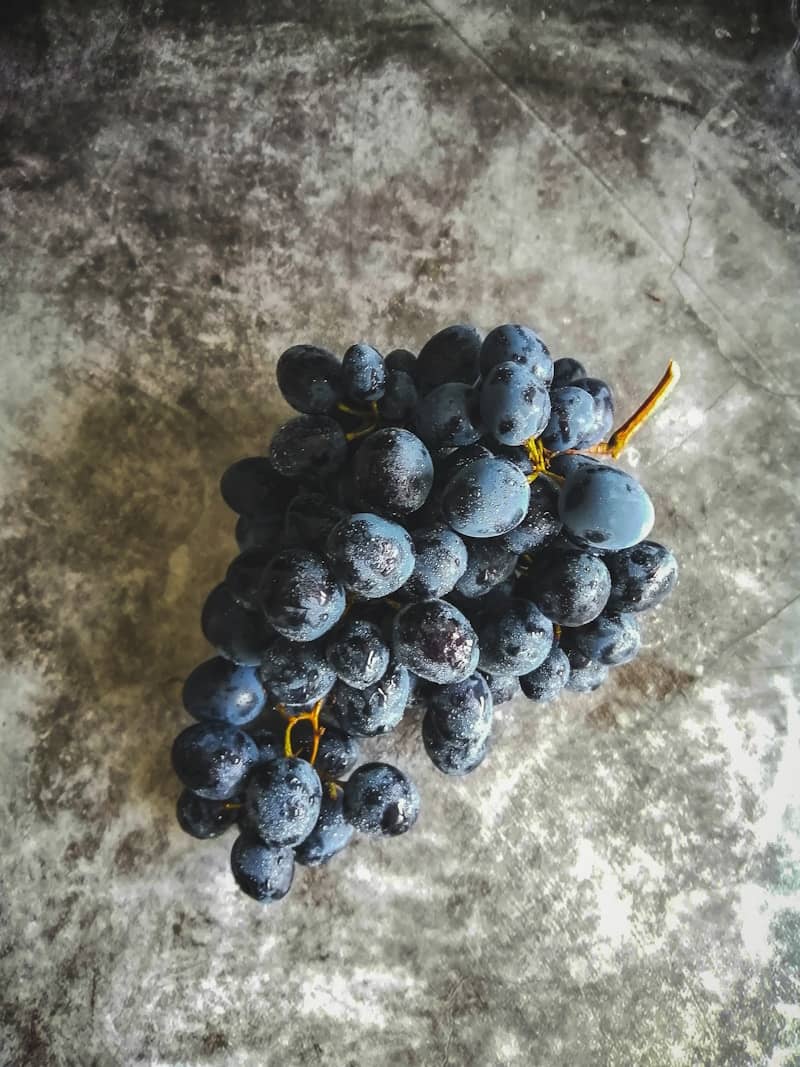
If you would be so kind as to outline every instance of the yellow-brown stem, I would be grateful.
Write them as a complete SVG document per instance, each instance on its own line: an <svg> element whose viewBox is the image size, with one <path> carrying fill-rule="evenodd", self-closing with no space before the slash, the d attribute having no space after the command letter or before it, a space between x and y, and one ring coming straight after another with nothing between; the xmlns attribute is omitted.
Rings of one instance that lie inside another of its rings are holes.
<svg viewBox="0 0 800 1067"><path fill-rule="evenodd" d="M610 455L616 460L634 435L654 413L667 397L679 380L680 370L678 363L671 359L664 374L659 382L641 405L611 436L608 442L587 451Z"/></svg>
<svg viewBox="0 0 800 1067"><path fill-rule="evenodd" d="M284 748L285 754L289 759L297 754L293 750L291 737L294 727L298 722L305 721L310 722L312 730L312 744L309 762L313 765L317 757L319 745L319 741L325 730L319 723L319 718L324 701L319 699L310 711L290 716L287 722L284 740ZM285 715L285 710L282 705L278 705L280 712Z"/></svg>

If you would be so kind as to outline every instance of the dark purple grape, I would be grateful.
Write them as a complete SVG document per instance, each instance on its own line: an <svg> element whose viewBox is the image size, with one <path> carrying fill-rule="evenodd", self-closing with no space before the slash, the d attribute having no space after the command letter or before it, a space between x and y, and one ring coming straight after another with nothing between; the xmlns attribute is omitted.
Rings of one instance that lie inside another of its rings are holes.
<svg viewBox="0 0 800 1067"><path fill-rule="evenodd" d="M240 790L245 777L255 762L258 754L256 746L248 734L222 721L211 720L196 723L183 730L175 739L172 748L172 764L176 774L187 788L202 797L213 800L224 800L232 797Z"/></svg>
<svg viewBox="0 0 800 1067"><path fill-rule="evenodd" d="M553 389L572 384L575 380L586 377L586 371L582 363L572 358L564 357L554 361L552 387Z"/></svg>
<svg viewBox="0 0 800 1067"><path fill-rule="evenodd" d="M281 512L249 515L244 514L239 517L235 529L235 536L240 552L259 547L277 551L280 546L284 520Z"/></svg>
<svg viewBox="0 0 800 1067"><path fill-rule="evenodd" d="M425 394L446 383L459 383L474 384L479 374L479 360L481 349L481 336L473 327L460 324L446 327L437 333L423 346L416 360L415 374L421 393Z"/></svg>
<svg viewBox="0 0 800 1067"><path fill-rule="evenodd" d="M311 643L298 643L281 637L274 640L265 653L261 664L260 675L264 687L274 702L290 706L305 706L325 697L336 681L336 674L325 658L321 642Z"/></svg>
<svg viewBox="0 0 800 1067"><path fill-rule="evenodd" d="M575 650L588 658L605 665L619 665L629 662L637 655L641 645L641 637L636 617L629 614L613 614L605 612L593 620L580 628L564 629L561 640L564 647Z"/></svg>
<svg viewBox="0 0 800 1067"><path fill-rule="evenodd" d="M489 750L490 734L462 740L443 737L438 731L433 718L429 712L424 715L422 726L422 737L426 752L436 768L441 772L450 776L462 776L472 772L483 762Z"/></svg>
<svg viewBox="0 0 800 1067"><path fill-rule="evenodd" d="M413 782L396 767L382 763L367 763L357 768L344 786L344 811L348 822L359 832L372 835L394 836L407 832L418 819L420 805L419 794Z"/></svg>
<svg viewBox="0 0 800 1067"><path fill-rule="evenodd" d="M246 827L266 844L275 847L294 847L304 840L312 830L319 815L322 793L322 788L319 776L311 764L301 758L284 756L258 765L251 773L245 790L244 817Z"/></svg>
<svg viewBox="0 0 800 1067"><path fill-rule="evenodd" d="M385 389L383 397L378 401L378 415L383 422L402 424L411 421L413 413L419 401L418 391L411 375L402 370L394 369L387 369Z"/></svg>
<svg viewBox="0 0 800 1067"><path fill-rule="evenodd" d="M562 487L559 497L559 514L567 534L576 542L601 550L617 551L631 547L645 538L652 528L654 521L654 508L647 493L635 479L617 468L599 464L580 467L569 475Z"/></svg>
<svg viewBox="0 0 800 1067"><path fill-rule="evenodd" d="M357 513L337 525L329 535L326 545L326 553L336 575L350 591L366 599L387 597L402 586L412 574L414 566L414 546L410 536L404 528L396 523L376 515L367 513Z"/></svg>
<svg viewBox="0 0 800 1067"><path fill-rule="evenodd" d="M438 599L450 593L466 570L468 557L466 546L459 536L443 524L417 529L412 533L416 555L413 573L401 590L402 596L416 600Z"/></svg>
<svg viewBox="0 0 800 1067"><path fill-rule="evenodd" d="M614 408L613 397L610 387L603 380L592 378L580 378L575 380L570 384L587 392L593 397L595 405L595 419L594 423L580 440L577 447L582 448L590 447L606 439L609 435L613 426L614 416Z"/></svg>
<svg viewBox="0 0 800 1067"><path fill-rule="evenodd" d="M580 626L597 617L605 607L611 589L611 579L605 564L598 558L582 551L558 551L547 547L534 558L531 569L520 584L520 593L533 601L550 620L563 626Z"/></svg>
<svg viewBox="0 0 800 1067"><path fill-rule="evenodd" d="M480 353L480 372L486 376L495 365L510 361L525 367L545 386L549 386L553 376L553 364L546 346L539 336L530 328L516 324L504 324L493 329L485 338Z"/></svg>
<svg viewBox="0 0 800 1067"><path fill-rule="evenodd" d="M340 779L354 767L360 756L360 749L357 739L347 734L336 726L326 725L324 732L320 740L315 767L320 775L335 779Z"/></svg>
<svg viewBox="0 0 800 1067"><path fill-rule="evenodd" d="M428 700L428 714L436 728L438 735L445 739L463 741L485 738L491 729L493 718L493 699L486 679L478 672L459 682L432 687Z"/></svg>
<svg viewBox="0 0 800 1067"><path fill-rule="evenodd" d="M226 504L235 512L241 515L266 515L279 514L297 490L296 483L280 474L265 455L239 459L225 471L220 481L220 492Z"/></svg>
<svg viewBox="0 0 800 1067"><path fill-rule="evenodd" d="M518 562L518 555L507 548L503 538L478 540L465 539L467 551L467 565L464 573L455 585L455 592L464 597L471 599L484 597L492 590L500 586L513 575Z"/></svg>
<svg viewBox="0 0 800 1067"><path fill-rule="evenodd" d="M409 350L400 348L390 351L385 358L385 365L388 370L394 370L403 372L409 375L412 379L416 379L417 356Z"/></svg>
<svg viewBox="0 0 800 1067"><path fill-rule="evenodd" d="M561 530L562 524L558 514L558 490L544 477L539 477L530 484L528 509L523 519L516 527L500 537L497 541L510 553L520 555L538 550L552 541Z"/></svg>
<svg viewBox="0 0 800 1067"><path fill-rule="evenodd" d="M442 498L442 506L447 522L457 533L474 538L496 537L516 527L525 517L530 501L529 484L524 474L510 461L494 457L477 460L459 471L445 487Z"/></svg>
<svg viewBox="0 0 800 1067"><path fill-rule="evenodd" d="M550 398L546 386L526 368L515 362L505 362L492 368L484 380L480 390L480 404L481 420L486 432L502 445L518 446L528 439L538 437L547 425L550 414Z"/></svg>
<svg viewBox="0 0 800 1067"><path fill-rule="evenodd" d="M651 609L663 601L675 586L678 574L677 562L672 552L659 543L652 541L644 541L632 547L615 553L610 553L604 558L612 579L611 593L607 606L609 611L620 612L638 612Z"/></svg>
<svg viewBox="0 0 800 1067"><path fill-rule="evenodd" d="M570 671L570 665L567 655L558 645L554 643L549 654L542 664L534 670L520 677L519 682L525 696L530 700L541 703L546 703L556 698L561 692L569 679Z"/></svg>
<svg viewBox="0 0 800 1067"><path fill-rule="evenodd" d="M270 447L270 457L275 468L287 477L314 484L320 484L340 470L347 460L347 442L339 423L325 415L300 415L286 423L274 434Z"/></svg>
<svg viewBox="0 0 800 1067"><path fill-rule="evenodd" d="M349 512L331 501L323 493L304 490L291 501L286 511L283 527L282 539L284 546L305 548L321 552L324 548L326 540L333 527L348 516Z"/></svg>
<svg viewBox="0 0 800 1067"><path fill-rule="evenodd" d="M348 734L360 737L373 737L393 730L402 720L408 702L409 692L408 670L396 663L390 665L380 680L373 685L358 689L352 687L340 681L333 687L326 705L326 713L333 715L341 728Z"/></svg>
<svg viewBox="0 0 800 1067"><path fill-rule="evenodd" d="M587 392L574 386L565 386L551 391L551 410L549 420L541 435L542 444L550 451L559 452L578 447L579 443L591 433L596 423L595 399Z"/></svg>
<svg viewBox="0 0 800 1067"><path fill-rule="evenodd" d="M342 363L342 380L347 400L355 404L365 405L378 401L385 393L386 373L382 356L378 351L368 344L360 343L351 346L345 354Z"/></svg>
<svg viewBox="0 0 800 1067"><path fill-rule="evenodd" d="M456 382L449 382L435 388L420 400L414 415L414 430L423 442L432 450L468 446L477 442L483 433L480 417L478 392L470 386Z"/></svg>
<svg viewBox="0 0 800 1067"><path fill-rule="evenodd" d="M278 386L286 401L296 410L308 414L325 414L334 410L343 399L342 367L337 357L328 350L310 345L296 345L285 351L278 360L276 372Z"/></svg>
<svg viewBox="0 0 800 1067"><path fill-rule="evenodd" d="M316 824L309 835L295 850L295 860L303 866L316 867L327 863L347 846L356 831L347 820L344 813L344 792L341 786L333 782L328 782L324 785L320 811Z"/></svg>
<svg viewBox="0 0 800 1067"><path fill-rule="evenodd" d="M519 691L519 681L517 676L512 674L500 674L481 671L488 685L495 708L514 699Z"/></svg>
<svg viewBox="0 0 800 1067"><path fill-rule="evenodd" d="M379 430L367 437L361 445L354 459L354 473L356 489L366 508L393 518L407 515L419 509L424 503L432 488L434 472L430 454L420 439L407 430L393 427Z"/></svg>
<svg viewBox="0 0 800 1067"><path fill-rule="evenodd" d="M236 602L251 611L257 611L260 607L260 599L259 592L264 572L274 555L274 551L264 547L254 547L244 551L232 561L227 570L224 584Z"/></svg>
<svg viewBox="0 0 800 1067"><path fill-rule="evenodd" d="M477 636L465 616L452 605L441 599L410 604L399 611L394 620L392 637L393 651L399 662L421 677L440 684L460 681L472 674L477 666L479 652Z"/></svg>
<svg viewBox="0 0 800 1067"><path fill-rule="evenodd" d="M256 718L262 711L265 705L266 697L255 667L240 665L222 657L215 657L200 664L193 670L184 683L182 694L183 704L188 713L200 721L214 719L240 726Z"/></svg>
<svg viewBox="0 0 800 1067"><path fill-rule="evenodd" d="M184 832L198 839L209 839L219 836L235 823L238 817L239 805L225 800L213 800L202 797L185 788L178 799L176 808L177 820Z"/></svg>
<svg viewBox="0 0 800 1067"><path fill-rule="evenodd" d="M205 601L201 618L201 628L206 639L226 658L243 665L258 665L274 634L260 612L249 611L236 602L225 585L221 584L213 589Z"/></svg>
<svg viewBox="0 0 800 1067"><path fill-rule="evenodd" d="M276 848L265 845L254 835L248 832L243 832L234 843L231 854L231 867L234 878L242 891L259 902L276 902L285 896L291 887L294 871L294 854L290 848Z"/></svg>
<svg viewBox="0 0 800 1067"><path fill-rule="evenodd" d="M310 551L298 548L284 549L273 558L264 572L260 591L261 603L266 618L278 633L295 641L306 642L316 640L332 629L342 616L346 605L345 592L325 560Z"/></svg>
<svg viewBox="0 0 800 1067"><path fill-rule="evenodd" d="M479 667L484 670L517 675L528 673L540 665L548 655L553 643L553 624L531 601L515 597L498 606L484 611L475 625L480 647Z"/></svg>
<svg viewBox="0 0 800 1067"><path fill-rule="evenodd" d="M573 649L567 649L566 653L570 666L570 673L564 688L577 692L591 692L599 688L607 679L609 672L609 667L594 661Z"/></svg>

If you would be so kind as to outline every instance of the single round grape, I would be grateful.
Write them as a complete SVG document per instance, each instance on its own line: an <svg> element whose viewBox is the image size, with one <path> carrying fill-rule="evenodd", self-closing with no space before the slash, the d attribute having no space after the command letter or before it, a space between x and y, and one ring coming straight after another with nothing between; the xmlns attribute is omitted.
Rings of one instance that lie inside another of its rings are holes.
<svg viewBox="0 0 800 1067"><path fill-rule="evenodd" d="M638 612L651 609L664 600L676 584L678 573L677 560L671 551L655 541L643 541L633 547L614 553L610 553L604 558L612 579L611 593L607 607L610 612Z"/></svg>
<svg viewBox="0 0 800 1067"><path fill-rule="evenodd" d="M354 836L355 830L345 817L344 810L344 792L342 787L333 782L327 782L324 787L319 817L311 833L295 850L295 860L303 866L314 867L328 863L336 854L342 851Z"/></svg>
<svg viewBox="0 0 800 1067"><path fill-rule="evenodd" d="M234 878L239 888L249 896L260 902L276 902L285 896L291 887L294 871L294 854L290 848L276 848L265 845L254 835L248 832L242 832L234 843L231 854L231 867Z"/></svg>
<svg viewBox="0 0 800 1067"><path fill-rule="evenodd" d="M428 712L440 736L447 739L464 741L484 738L490 731L493 719L493 699L486 679L478 672L459 682L433 687L428 700Z"/></svg>
<svg viewBox="0 0 800 1067"><path fill-rule="evenodd" d="M520 524L500 537L499 541L508 552L520 555L537 550L551 542L561 530L562 524L558 514L558 491L547 478L540 476L530 484L528 509Z"/></svg>
<svg viewBox="0 0 800 1067"><path fill-rule="evenodd" d="M378 351L368 344L360 343L351 346L344 355L342 366L342 379L346 397L351 402L357 404L368 404L377 401L384 395L386 378L386 373L382 356Z"/></svg>
<svg viewBox="0 0 800 1067"><path fill-rule="evenodd" d="M404 516L419 509L424 503L432 488L434 476L433 463L429 452L420 439L407 430L393 427L378 430L363 441L355 457L354 472L356 487L364 506L391 517Z"/></svg>
<svg viewBox="0 0 800 1067"><path fill-rule="evenodd" d="M410 536L404 528L396 523L370 513L358 513L338 524L331 532L326 543L326 553L335 573L348 589L366 599L387 597L407 581L414 569L414 547Z"/></svg>
<svg viewBox="0 0 800 1067"><path fill-rule="evenodd" d="M503 583L512 576L519 560L516 553L509 551L502 538L466 541L467 555L467 565L463 574L456 584L455 592L468 599L481 598Z"/></svg>
<svg viewBox="0 0 800 1067"><path fill-rule="evenodd" d="M340 779L354 767L360 756L360 748L357 740L340 729L334 726L326 725L325 730L320 740L315 766L319 774L335 779Z"/></svg>
<svg viewBox="0 0 800 1067"><path fill-rule="evenodd" d="M565 479L576 470L599 465L599 460L593 457L583 454L577 453L562 453L552 457L549 461L548 468L553 474Z"/></svg>
<svg viewBox="0 0 800 1067"><path fill-rule="evenodd" d="M318 484L336 473L344 465L347 458L347 441L339 423L326 415L301 415L285 423L274 435L270 447L270 457L276 469L288 477Z"/></svg>
<svg viewBox="0 0 800 1067"><path fill-rule="evenodd" d="M553 623L530 601L515 596L497 608L487 610L476 624L480 650L479 667L488 671L519 675L531 672L546 659L553 642Z"/></svg>
<svg viewBox="0 0 800 1067"><path fill-rule="evenodd" d="M232 797L240 790L243 780L255 762L257 755L256 745L248 735L225 722L211 720L196 723L183 730L175 739L172 748L172 764L176 774L187 788L202 797L214 800L223 800Z"/></svg>
<svg viewBox="0 0 800 1067"><path fill-rule="evenodd" d="M435 462L435 485L441 488L447 485L458 472L478 459L491 458L494 454L489 448L480 443L476 443L465 447L452 449L440 455Z"/></svg>
<svg viewBox="0 0 800 1067"><path fill-rule="evenodd" d="M259 547L277 551L281 542L284 521L281 513L270 513L250 515L244 514L239 517L235 529L235 536L240 553L252 548Z"/></svg>
<svg viewBox="0 0 800 1067"><path fill-rule="evenodd" d="M574 471L563 484L559 498L559 514L567 534L576 541L602 550L619 550L631 547L645 538L652 528L654 521L654 510L650 498L638 482L628 474L616 468L600 464L582 467Z"/></svg>
<svg viewBox="0 0 800 1067"><path fill-rule="evenodd" d="M479 408L479 393L470 386L457 382L449 382L435 388L419 401L414 416L414 430L423 442L431 449L437 449L468 446L478 441L483 433Z"/></svg>
<svg viewBox="0 0 800 1067"><path fill-rule="evenodd" d="M599 663L607 665L619 665L629 662L638 654L641 644L641 637L636 617L628 614L613 614L605 612L581 628L565 629L562 634L562 642L565 648L570 648Z"/></svg>
<svg viewBox="0 0 800 1067"><path fill-rule="evenodd" d="M323 550L328 535L335 525L347 517L349 512L331 501L322 493L303 490L289 503L284 520L282 540L285 546L308 548L319 551Z"/></svg>
<svg viewBox="0 0 800 1067"><path fill-rule="evenodd" d="M366 763L357 768L344 786L344 809L347 820L358 831L364 834L394 836L407 832L417 820L420 805L419 794L413 782L396 767L383 763Z"/></svg>
<svg viewBox="0 0 800 1067"><path fill-rule="evenodd" d="M285 756L285 744L283 736L266 727L258 727L248 731L258 750L257 763L262 763Z"/></svg>
<svg viewBox="0 0 800 1067"><path fill-rule="evenodd" d="M269 514L281 512L297 490L296 484L279 473L265 455L241 459L232 464L223 474L220 483L220 492L226 504L235 512L241 515Z"/></svg>
<svg viewBox="0 0 800 1067"><path fill-rule="evenodd" d="M529 483L520 470L510 461L499 458L488 458L475 461L457 473L444 489L442 505L448 524L458 533L475 538L494 537L505 533L520 524L526 514L530 500Z"/></svg>
<svg viewBox="0 0 800 1067"><path fill-rule="evenodd" d="M608 570L602 560L588 553L578 551L560 551L546 549L535 557L530 571L521 584L521 594L531 599L550 620L563 626L579 626L589 622L600 614L605 606L610 592L611 582Z"/></svg>
<svg viewBox="0 0 800 1067"><path fill-rule="evenodd" d="M206 799L185 788L178 799L176 809L177 821L184 832L198 839L209 839L219 836L237 821L239 805L232 805L230 801Z"/></svg>
<svg viewBox="0 0 800 1067"><path fill-rule="evenodd" d="M420 600L439 599L450 593L467 568L467 549L460 537L442 523L414 531L413 538L416 555L413 573L402 588L402 594L410 599Z"/></svg>
<svg viewBox="0 0 800 1067"><path fill-rule="evenodd" d="M227 570L224 584L236 602L251 611L259 611L260 603L259 591L264 573L275 553L270 549L263 547L254 547L244 551L232 561Z"/></svg>
<svg viewBox="0 0 800 1067"><path fill-rule="evenodd" d="M494 448L494 454L499 457L510 461L519 468L521 472L527 476L533 474L535 467L529 452L527 448L523 445L505 445L497 444Z"/></svg>
<svg viewBox="0 0 800 1067"><path fill-rule="evenodd" d="M516 324L504 324L493 329L485 338L480 353L480 372L486 376L494 366L510 361L525 367L545 386L549 386L553 375L553 363L546 346L539 336L530 328Z"/></svg>
<svg viewBox="0 0 800 1067"><path fill-rule="evenodd" d="M566 654L570 664L570 673L564 688L577 692L592 692L599 688L607 679L609 672L609 667L591 660L575 650L569 649Z"/></svg>
<svg viewBox="0 0 800 1067"><path fill-rule="evenodd" d="M326 707L346 733L361 737L373 737L393 730L402 719L408 702L409 692L408 670L396 663L390 665L380 680L373 685L356 689L339 680L330 693Z"/></svg>
<svg viewBox="0 0 800 1067"><path fill-rule="evenodd" d="M402 370L396 369L387 369L385 389L383 397L378 401L378 413L381 420L385 422L401 424L410 421L419 399L418 391L411 375Z"/></svg>
<svg viewBox="0 0 800 1067"><path fill-rule="evenodd" d="M342 367L337 357L329 350L309 345L296 345L285 351L278 360L276 372L278 386L282 394L291 407L306 414L325 414L334 410L344 397Z"/></svg>
<svg viewBox="0 0 800 1067"><path fill-rule="evenodd" d="M493 706L497 707L514 699L519 691L519 681L517 676L512 674L501 674L481 671L486 681L493 699Z"/></svg>
<svg viewBox="0 0 800 1067"><path fill-rule="evenodd" d="M514 362L505 362L493 367L484 380L480 390L480 404L481 420L486 432L490 434L501 444L514 446L540 434L548 424L550 413L550 397L546 387L526 367Z"/></svg>
<svg viewBox="0 0 800 1067"><path fill-rule="evenodd" d="M264 709L266 697L255 667L240 665L222 657L214 657L198 665L185 680L182 693L183 704L188 713L198 720L216 719L239 726L256 718Z"/></svg>
<svg viewBox="0 0 800 1067"><path fill-rule="evenodd" d="M445 737L440 734L430 713L426 712L423 718L421 733L425 750L435 767L441 772L450 776L462 776L472 772L483 762L488 752L490 743L490 734L466 739L454 739Z"/></svg>
<svg viewBox="0 0 800 1067"><path fill-rule="evenodd" d="M567 654L555 643L546 659L534 670L520 677L519 681L523 694L530 700L541 703L549 702L556 698L564 688L569 678L570 672L570 665Z"/></svg>
<svg viewBox="0 0 800 1067"><path fill-rule="evenodd" d="M414 380L416 375L417 356L409 350L400 348L390 351L385 358L385 365L388 370L396 370L401 371L407 374Z"/></svg>
<svg viewBox="0 0 800 1067"><path fill-rule="evenodd" d="M322 643L297 643L279 636L267 649L262 660L260 675L264 687L274 702L289 706L308 705L326 696L336 681L336 674L325 658Z"/></svg>
<svg viewBox="0 0 800 1067"><path fill-rule="evenodd" d="M582 363L572 358L564 357L554 361L552 387L554 389L571 384L575 380L586 377L586 371Z"/></svg>
<svg viewBox="0 0 800 1067"><path fill-rule="evenodd" d="M379 627L373 622L362 618L348 617L337 631L329 636L326 645L326 658L341 680L349 686L358 689L363 689L376 683L383 677L389 664L390 652Z"/></svg>
<svg viewBox="0 0 800 1067"><path fill-rule="evenodd" d="M251 773L245 790L244 815L246 826L266 844L279 847L294 847L306 838L313 828L319 815L322 793L322 786L317 772L309 762L301 758L284 756L258 765Z"/></svg>
<svg viewBox="0 0 800 1067"><path fill-rule="evenodd" d="M266 618L278 633L295 641L305 642L315 640L331 630L343 615L346 605L345 592L325 560L310 551L298 548L284 549L273 558L264 572L260 593L262 607Z"/></svg>
<svg viewBox="0 0 800 1067"><path fill-rule="evenodd" d="M542 444L550 451L559 452L578 447L578 443L591 433L596 421L595 400L588 392L573 386L565 386L550 391L551 409L549 420L541 435Z"/></svg>
<svg viewBox="0 0 800 1067"><path fill-rule="evenodd" d="M599 379L586 377L574 380L571 384L587 392L593 397L595 405L595 420L593 425L579 441L576 447L583 448L588 448L606 439L609 435L613 426L614 418L614 409L613 396L610 388L607 383Z"/></svg>
<svg viewBox="0 0 800 1067"><path fill-rule="evenodd" d="M412 603L401 609L395 616L392 633L392 643L394 654L400 663L424 679L441 684L460 681L472 674L477 666L479 651L477 635L464 615L452 605L442 599Z"/></svg>
<svg viewBox="0 0 800 1067"><path fill-rule="evenodd" d="M479 359L481 348L481 335L471 326L459 324L445 327L428 340L421 350L416 362L416 377L421 393L425 394L446 383L459 383L474 384L479 374Z"/></svg>
<svg viewBox="0 0 800 1067"><path fill-rule="evenodd" d="M220 584L211 591L204 604L201 617L201 628L206 639L226 658L243 665L258 665L272 637L271 630L260 612L249 611L236 602L224 584Z"/></svg>

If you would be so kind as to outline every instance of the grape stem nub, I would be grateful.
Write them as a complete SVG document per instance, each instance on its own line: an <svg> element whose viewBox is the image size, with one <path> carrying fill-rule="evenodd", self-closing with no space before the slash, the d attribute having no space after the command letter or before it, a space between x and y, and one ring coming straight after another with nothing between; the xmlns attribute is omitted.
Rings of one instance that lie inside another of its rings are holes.
<svg viewBox="0 0 800 1067"><path fill-rule="evenodd" d="M293 749L291 737L294 726L300 721L307 721L311 724L312 734L311 752L309 761L313 767L317 757L320 739L325 731L324 727L319 724L319 717L325 700L319 699L309 711L294 715L288 715L285 707L281 704L277 705L277 709L287 720L284 741L284 750L287 758L293 758L296 754Z"/></svg>

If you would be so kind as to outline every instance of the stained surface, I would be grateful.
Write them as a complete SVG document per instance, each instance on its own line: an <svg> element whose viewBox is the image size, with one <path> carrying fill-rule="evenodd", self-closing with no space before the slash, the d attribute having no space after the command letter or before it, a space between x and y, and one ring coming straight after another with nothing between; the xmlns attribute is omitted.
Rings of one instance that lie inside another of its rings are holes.
<svg viewBox="0 0 800 1067"><path fill-rule="evenodd" d="M800 845L797 552L800 304L800 89L788 3L674 3L312 2L36 2L5 4L0 19L0 467L3 493L2 594L0 1062L6 1065L460 1065L772 1065L800 1063ZM471 780L443 781L424 756L416 721L369 748L411 772L422 794L422 818L407 838L354 844L328 870L302 871L284 904L265 910L234 892L225 842L192 842L176 828L168 743L182 722L179 681L206 652L198 624L201 601L233 553L233 519L215 493L218 475L233 458L261 450L286 411L274 389L274 360L290 342L418 347L437 327L453 322L531 322L559 355L575 356L616 385L619 411L626 414L675 357L684 368L681 390L627 456L657 505L655 536L676 549L683 571L676 594L646 623L644 654L595 695L572 695L541 711L521 702L505 712L492 755Z"/></svg>

